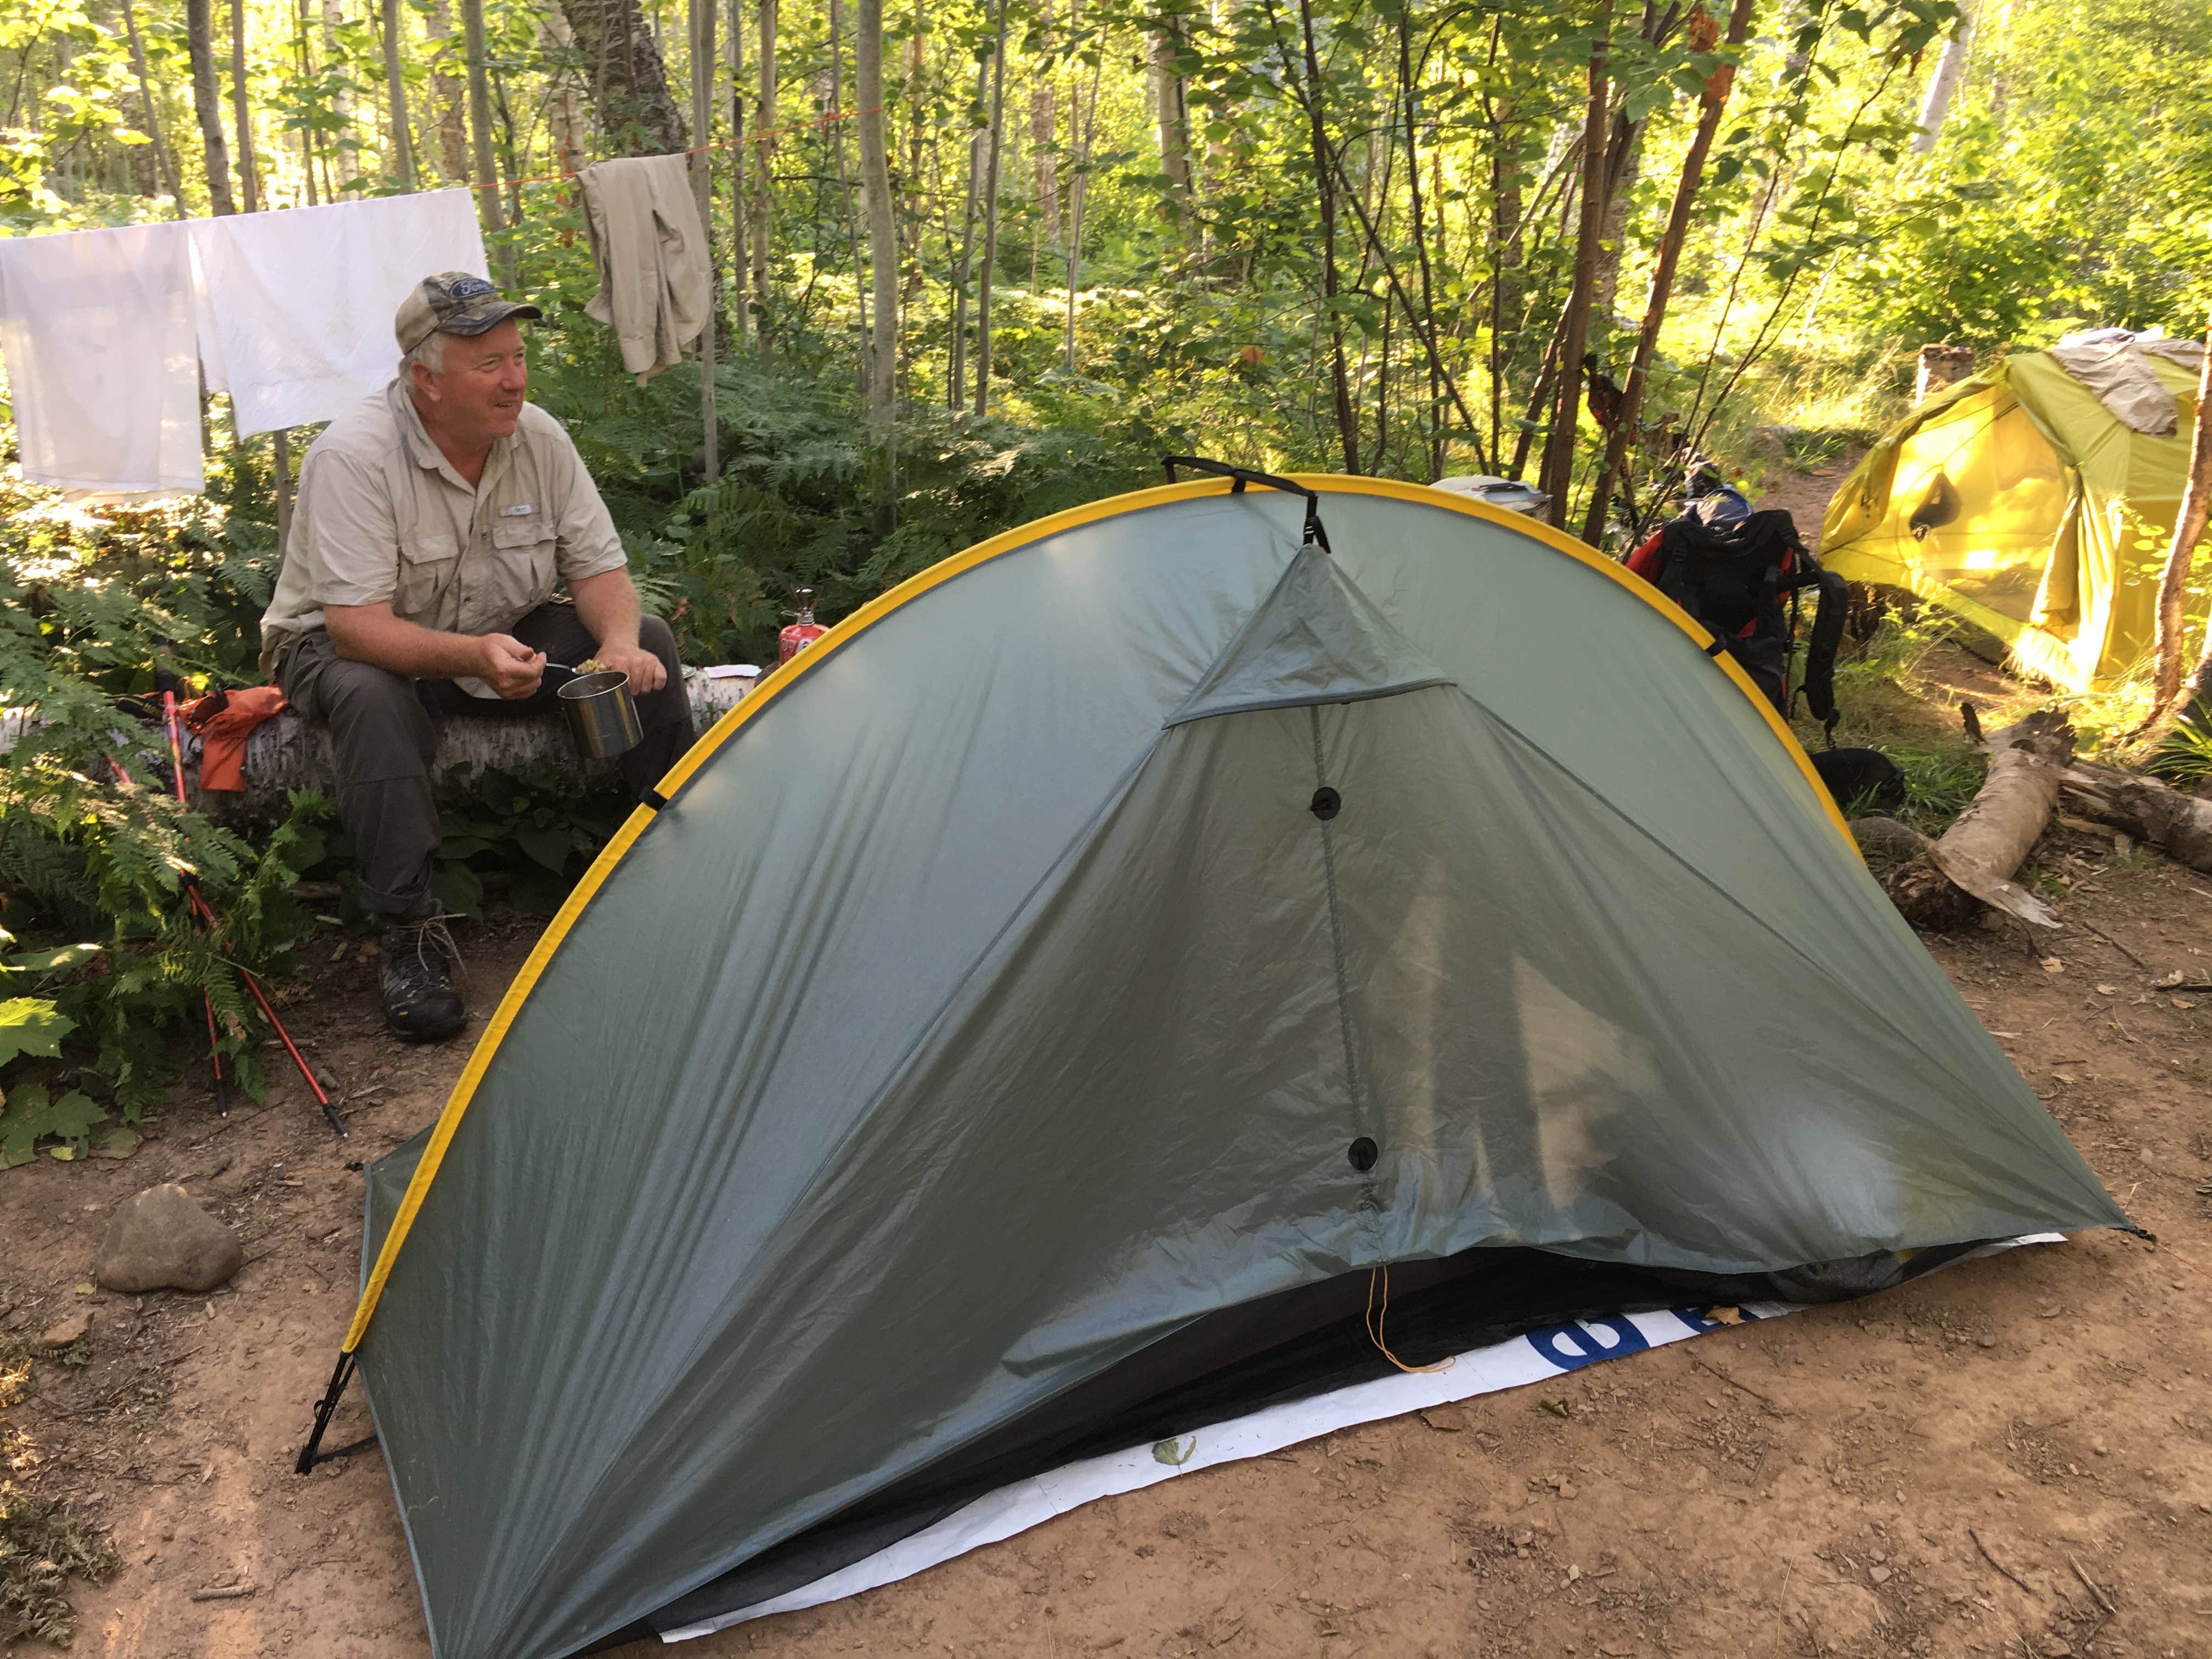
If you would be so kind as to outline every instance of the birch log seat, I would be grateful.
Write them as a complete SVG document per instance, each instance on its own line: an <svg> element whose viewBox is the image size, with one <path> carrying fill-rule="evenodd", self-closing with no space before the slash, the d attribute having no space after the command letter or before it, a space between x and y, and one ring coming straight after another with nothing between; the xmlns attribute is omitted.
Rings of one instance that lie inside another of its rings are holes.
<svg viewBox="0 0 2212 1659"><path fill-rule="evenodd" d="M185 781L195 805L220 821L280 819L291 790L311 789L330 794L335 787L327 730L289 710L256 728L249 738L244 767L246 787L242 793L201 793L198 781L200 740L185 733ZM613 777L611 760L588 761L578 757L557 711L527 715L447 717L440 721L440 742L433 769L433 781L482 769L572 770L580 781ZM710 676L710 671L691 669L685 676L696 728L702 735L759 682L750 678ZM118 732L118 759L145 781L150 760L167 761L166 741L157 727ZM13 718L0 722L0 750L12 748L21 727Z"/></svg>

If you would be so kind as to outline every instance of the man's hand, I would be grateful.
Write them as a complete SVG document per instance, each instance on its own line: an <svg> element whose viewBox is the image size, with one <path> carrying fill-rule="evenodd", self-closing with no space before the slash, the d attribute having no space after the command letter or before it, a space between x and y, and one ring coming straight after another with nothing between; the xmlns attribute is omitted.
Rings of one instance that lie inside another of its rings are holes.
<svg viewBox="0 0 2212 1659"><path fill-rule="evenodd" d="M622 672L627 675L629 689L635 696L661 690L666 680L665 669L658 657L637 646L600 646L594 653L597 660L604 664L608 670Z"/></svg>
<svg viewBox="0 0 2212 1659"><path fill-rule="evenodd" d="M515 700L528 697L538 690L547 659L543 653L532 651L508 635L493 634L479 637L476 641L481 659L475 672L490 684L502 699Z"/></svg>

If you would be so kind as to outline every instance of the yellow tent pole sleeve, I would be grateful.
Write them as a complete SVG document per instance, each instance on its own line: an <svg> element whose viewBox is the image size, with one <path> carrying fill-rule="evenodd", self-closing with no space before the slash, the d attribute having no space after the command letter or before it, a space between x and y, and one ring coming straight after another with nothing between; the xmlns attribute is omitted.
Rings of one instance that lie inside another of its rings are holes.
<svg viewBox="0 0 2212 1659"><path fill-rule="evenodd" d="M724 716L660 780L657 792L667 799L775 698L870 627L927 592L982 563L1080 526L1174 501L1228 494L1231 480L1211 477L1113 496L1018 527L939 562L853 612L790 662L781 666ZM568 897L509 985L441 1114L378 1254L342 1345L342 1352L355 1352L363 1339L401 1249L472 1098L502 1040L568 933L656 815L641 805L623 823ZM1374 495L1404 499L1492 521L1565 553L1636 594L1703 648L1706 633L1656 589L1589 547L1549 526L1455 494L1389 480L1333 475L1296 475L1296 481L1323 493ZM1848 845L1857 850L1823 784L1787 726L1732 658L1714 659L1759 710L1797 764Z"/></svg>
<svg viewBox="0 0 2212 1659"><path fill-rule="evenodd" d="M650 808L638 806L607 843L538 940L526 963L512 981L472 1054L434 1128L384 1240L341 1347L343 1352L355 1352L362 1340L399 1250L481 1079L545 965L597 890L655 816Z"/></svg>

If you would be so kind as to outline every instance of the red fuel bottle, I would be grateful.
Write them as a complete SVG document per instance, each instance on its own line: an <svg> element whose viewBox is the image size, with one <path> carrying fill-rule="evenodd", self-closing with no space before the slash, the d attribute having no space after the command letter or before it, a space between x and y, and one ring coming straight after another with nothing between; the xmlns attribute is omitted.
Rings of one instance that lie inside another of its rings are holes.
<svg viewBox="0 0 2212 1659"><path fill-rule="evenodd" d="M778 666L788 663L796 655L823 636L829 630L816 623L812 610L813 589L799 588L794 592L799 606L794 621L782 629L779 635Z"/></svg>

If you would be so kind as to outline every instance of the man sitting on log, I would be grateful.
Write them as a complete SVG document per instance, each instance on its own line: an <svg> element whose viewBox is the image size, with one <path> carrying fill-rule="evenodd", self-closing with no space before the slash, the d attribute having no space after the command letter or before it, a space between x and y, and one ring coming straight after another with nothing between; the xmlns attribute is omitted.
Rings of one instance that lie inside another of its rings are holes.
<svg viewBox="0 0 2212 1659"><path fill-rule="evenodd" d="M358 861L360 902L383 925L381 1002L390 1028L408 1041L441 1041L463 1030L467 1018L454 975L459 959L429 888L441 831L429 785L438 714L543 709L571 666L589 659L628 675L645 736L619 763L625 785L641 798L694 739L672 634L660 619L643 617L616 529L572 442L558 421L526 401L526 366L519 320L540 319L538 308L505 299L483 278L448 271L424 279L399 307L394 326L402 357L395 380L328 427L306 454L281 577L263 621L263 665L305 716L327 723L332 738L339 811Z"/></svg>

